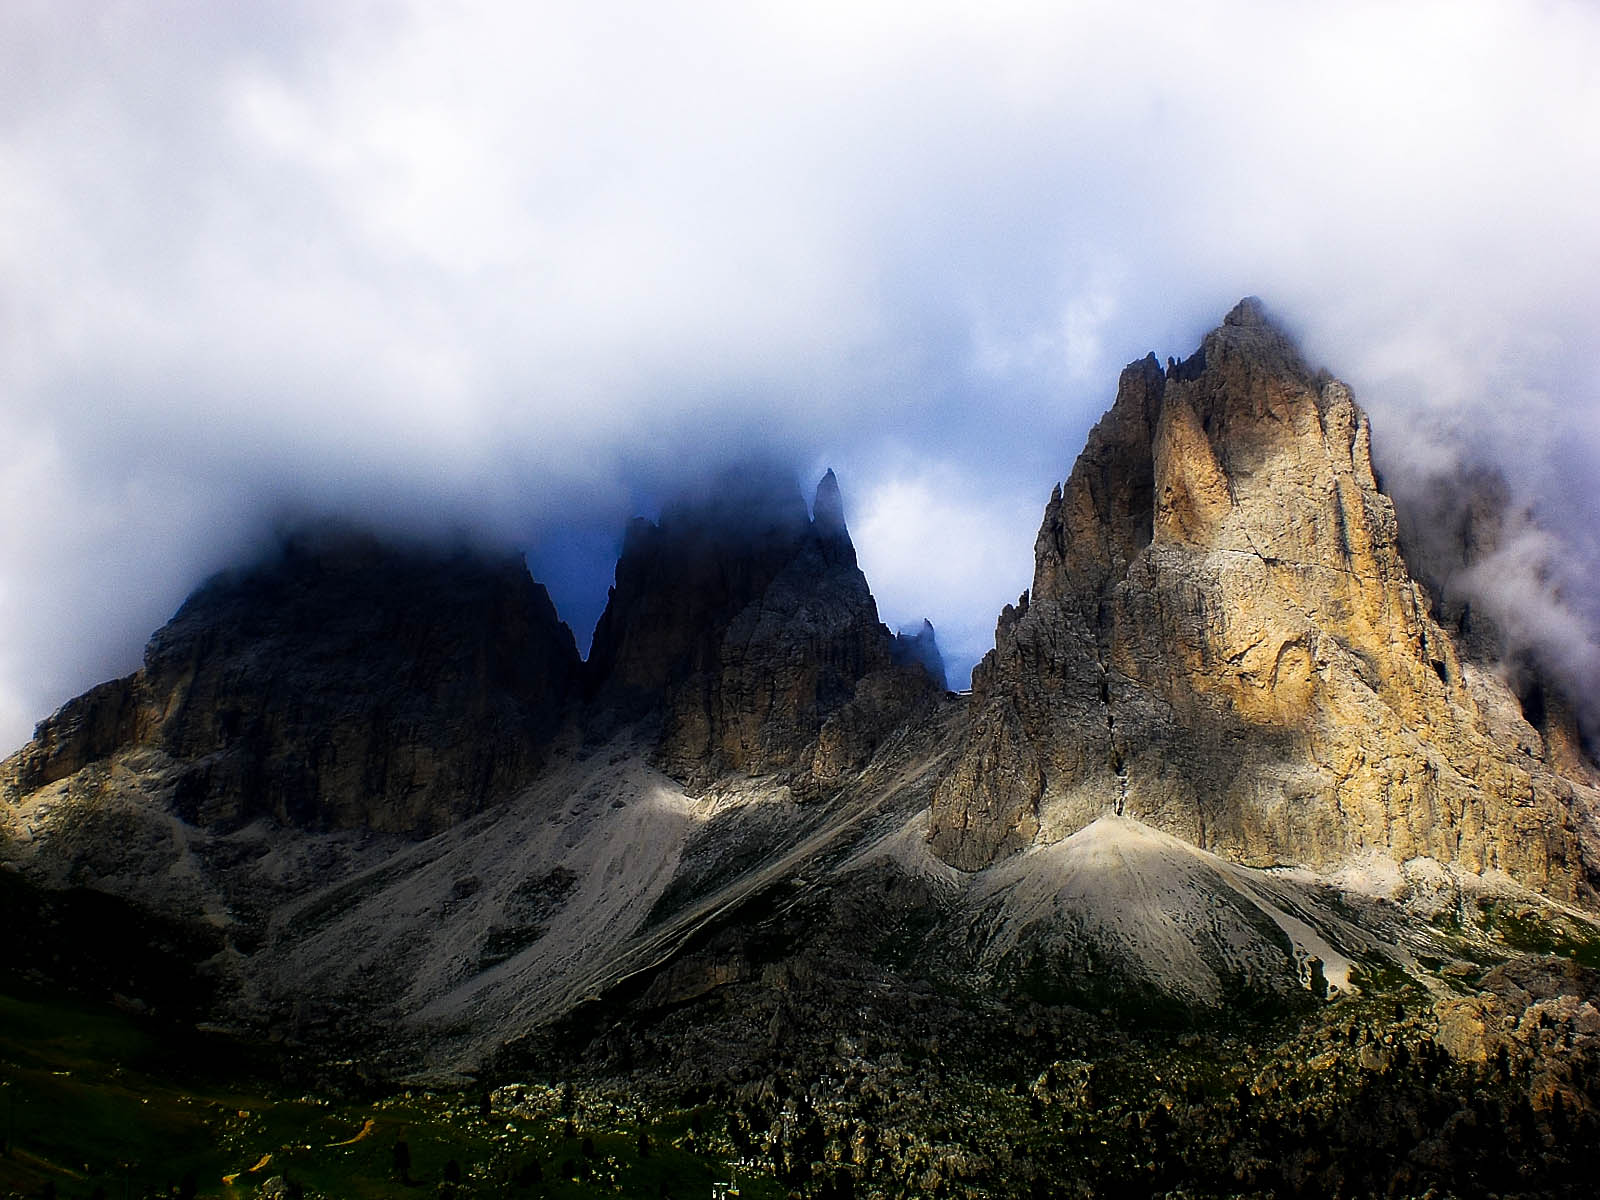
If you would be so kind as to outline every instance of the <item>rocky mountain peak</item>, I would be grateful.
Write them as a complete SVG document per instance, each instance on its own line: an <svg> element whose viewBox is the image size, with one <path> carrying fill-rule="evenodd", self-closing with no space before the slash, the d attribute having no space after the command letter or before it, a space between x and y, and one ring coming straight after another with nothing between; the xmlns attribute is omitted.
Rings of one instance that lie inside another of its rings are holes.
<svg viewBox="0 0 1600 1200"><path fill-rule="evenodd" d="M854 548L846 526L842 497L836 476L830 467L818 483L812 508L813 531L827 554L854 567L856 561Z"/></svg>
<svg viewBox="0 0 1600 1200"><path fill-rule="evenodd" d="M1252 327L1263 328L1271 325L1265 306L1259 297L1245 296L1225 316L1222 323L1224 327Z"/></svg>
<svg viewBox="0 0 1600 1200"><path fill-rule="evenodd" d="M1315 391L1313 370L1305 363L1295 339L1258 298L1247 297L1232 309L1219 326L1206 335L1196 353L1175 365L1175 372L1181 381L1195 381L1211 366L1214 378L1219 367L1226 373L1252 374L1295 379ZM1234 399L1247 400L1247 394L1234 392Z"/></svg>
<svg viewBox="0 0 1600 1200"><path fill-rule="evenodd" d="M1401 554L1394 510L1371 470L1371 426L1343 383L1307 368L1297 348L1257 301L1245 300L1189 359L1162 370L1152 355L1123 371L1114 405L1094 430L1064 486L1048 502L1036 547L1035 581L1028 606L1002 615L994 649L977 668L967 745L935 796L930 838L936 853L969 870L1033 844L1065 837L1105 813L1126 814L1225 855L1326 865L1374 849L1400 860L1425 854L1478 871L1493 866L1558 892L1591 887L1572 824L1574 781L1517 750L1532 732L1465 673L1455 643L1434 619Z"/></svg>
<svg viewBox="0 0 1600 1200"><path fill-rule="evenodd" d="M216 576L190 596L172 620L151 637L140 672L90 691L41 724L34 740L6 765L13 786L24 790L130 754L179 814L198 825L233 826L261 816L308 828L360 827L411 834L434 832L514 791L535 772L575 690L579 661L572 635L519 557L391 543L363 531L329 526L295 530L266 561Z"/></svg>
<svg viewBox="0 0 1600 1200"><path fill-rule="evenodd" d="M747 464L718 472L700 484L681 492L665 505L658 523L639 517L630 522L606 608L596 628L586 669L591 695L604 691L606 703L633 715L653 705L663 691L687 675L707 668L714 657L718 630L763 593L811 539L812 522L794 477L765 464Z"/></svg>
<svg viewBox="0 0 1600 1200"><path fill-rule="evenodd" d="M809 772L824 724L854 701L861 680L891 667L892 636L881 623L845 526L841 491L831 469L820 481L810 517L788 472L742 468L712 494L682 498L668 508L659 524L635 523L617 567L616 582L595 634L589 665L592 729L604 732L621 722L661 714L656 762L678 777L700 782L727 773ZM867 743L852 733L849 753L833 754L830 778Z"/></svg>

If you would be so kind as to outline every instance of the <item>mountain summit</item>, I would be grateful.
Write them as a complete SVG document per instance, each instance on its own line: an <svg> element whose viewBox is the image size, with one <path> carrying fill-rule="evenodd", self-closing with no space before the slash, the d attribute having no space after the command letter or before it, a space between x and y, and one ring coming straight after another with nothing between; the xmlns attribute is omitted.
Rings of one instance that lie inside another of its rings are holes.
<svg viewBox="0 0 1600 1200"><path fill-rule="evenodd" d="M388 544L348 527L322 526L287 535L269 560L208 580L150 640L140 672L94 689L39 725L35 739L0 769L0 778L21 793L67 779L81 796L100 795L131 774L184 821L206 827L231 828L262 818L308 829L359 828L416 835L434 833L518 792L540 768L577 692L579 661L572 634L518 557Z"/></svg>
<svg viewBox="0 0 1600 1200"><path fill-rule="evenodd" d="M831 719L850 720L857 714L846 712L865 679L894 672L891 634L881 622L846 527L840 488L831 469L821 478L809 517L801 493L783 473L748 465L724 472L704 494L670 505L658 525L641 519L630 524L605 611L596 630L588 670L595 707L625 717L655 714L662 724L655 760L672 775L705 783L726 774L808 773L814 765L816 742Z"/></svg>
<svg viewBox="0 0 1600 1200"><path fill-rule="evenodd" d="M1463 660L1403 561L1394 507L1373 476L1370 423L1343 383L1309 368L1257 300L1245 299L1188 359L1162 367L1152 355L1124 369L1115 402L1047 506L1036 544L1033 588L1001 616L994 648L975 671L972 715L961 757L935 796L930 837L937 854L970 871L1036 843L1060 840L1107 813L1130 816L1236 861L1332 866L1371 851L1400 863L1422 855L1478 873L1495 869L1564 899L1591 897L1600 878L1600 846L1583 842L1579 828L1595 800L1593 773L1564 777L1503 681Z"/></svg>

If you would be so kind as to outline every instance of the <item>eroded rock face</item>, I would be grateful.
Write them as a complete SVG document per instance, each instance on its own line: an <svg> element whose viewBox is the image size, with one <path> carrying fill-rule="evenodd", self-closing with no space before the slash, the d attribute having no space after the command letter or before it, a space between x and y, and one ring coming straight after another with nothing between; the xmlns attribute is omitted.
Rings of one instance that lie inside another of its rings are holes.
<svg viewBox="0 0 1600 1200"><path fill-rule="evenodd" d="M630 526L587 669L600 724L607 711L627 717L662 712L657 762L677 778L700 782L728 773L809 772L823 726L853 702L862 679L891 669L891 634L881 623L846 529L837 481L830 470L819 484L811 517L797 488L779 474L746 468L722 475L706 492L667 509L659 525L638 519ZM854 763L861 744L879 726L876 699L887 701L901 689L885 684L836 725L827 761Z"/></svg>
<svg viewBox="0 0 1600 1200"><path fill-rule="evenodd" d="M20 793L27 793L74 774L88 764L106 757L122 746L134 741L149 718L141 719L141 677L137 674L103 683L62 706L60 710L37 725L34 738L0 768L0 775Z"/></svg>
<svg viewBox="0 0 1600 1200"><path fill-rule="evenodd" d="M958 868L975 869L1035 840L1065 837L1107 811L1126 814L1229 857L1329 865L1373 846L1400 860L1424 854L1476 871L1497 868L1561 896L1590 888L1575 826L1575 794L1593 781L1561 777L1529 741L1490 726L1451 639L1435 621L1401 554L1394 509L1372 475L1369 423L1341 382L1307 369L1290 340L1248 299L1205 339L1197 355L1164 371L1152 356L1125 369L1114 406L1096 427L1066 484L1051 496L1037 543L1033 591L1001 615L995 647L974 673L973 713L964 753L937 792L929 836L936 852Z"/></svg>
<svg viewBox="0 0 1600 1200"><path fill-rule="evenodd" d="M340 531L297 536L268 565L216 578L196 592L147 645L143 670L89 691L40 725L34 740L4 765L5 784L20 795L73 774L96 761L131 755L178 815L195 824L230 827L262 815L308 829L363 827L412 834L432 833L516 790L535 772L577 685L578 658L571 634L520 560L387 547L366 536Z"/></svg>

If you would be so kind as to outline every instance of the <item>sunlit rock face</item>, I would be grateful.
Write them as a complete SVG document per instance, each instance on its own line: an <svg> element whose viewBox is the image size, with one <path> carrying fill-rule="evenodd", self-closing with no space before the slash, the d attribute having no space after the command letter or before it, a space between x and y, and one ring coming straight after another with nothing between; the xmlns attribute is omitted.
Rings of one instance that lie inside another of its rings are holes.
<svg viewBox="0 0 1600 1200"><path fill-rule="evenodd" d="M846 528L838 485L831 470L820 481L810 515L791 477L755 466L723 473L704 490L667 508L658 524L638 519L630 525L605 613L596 630L590 662L591 724L601 730L612 720L659 713L662 725L655 760L675 777L702 783L726 773L793 773L799 781L840 775L871 749L881 725L905 712L906 694L927 687L891 665L892 636L881 622ZM861 682L880 674L888 676L862 692ZM826 727L821 763L816 746Z"/></svg>
<svg viewBox="0 0 1600 1200"><path fill-rule="evenodd" d="M1293 343L1248 299L1185 361L1163 370L1152 355L1124 370L1115 403L1092 433L1066 484L1050 497L1038 538L1033 589L1000 617L995 647L975 671L972 715L963 752L937 792L929 836L936 853L958 868L977 869L1026 846L1066 836L1108 812L1122 813L1236 859L1331 865L1373 847L1401 861L1423 854L1476 871L1496 868L1560 896L1592 892L1592 869L1580 852L1579 828L1596 800L1589 769L1548 753L1499 682L1468 669L1402 559L1393 505L1373 478L1369 422L1343 383L1305 366Z"/></svg>
<svg viewBox="0 0 1600 1200"><path fill-rule="evenodd" d="M212 579L150 640L141 672L96 688L41 723L34 740L4 765L5 784L23 794L96 764L148 777L148 790L165 795L176 814L198 825L234 826L262 816L307 829L360 828L412 834L432 833L516 791L536 772L577 688L579 661L571 634L519 559L391 547L350 531L324 530L296 535L270 563Z"/></svg>

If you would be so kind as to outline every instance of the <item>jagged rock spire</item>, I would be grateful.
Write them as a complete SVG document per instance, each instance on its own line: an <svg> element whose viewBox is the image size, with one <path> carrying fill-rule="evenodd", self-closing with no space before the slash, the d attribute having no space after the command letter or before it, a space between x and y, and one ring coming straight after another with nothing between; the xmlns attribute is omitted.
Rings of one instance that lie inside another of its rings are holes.
<svg viewBox="0 0 1600 1200"><path fill-rule="evenodd" d="M835 473L830 467L822 477L817 486L812 509L814 525L820 536L848 536L844 517L842 497Z"/></svg>
<svg viewBox="0 0 1600 1200"><path fill-rule="evenodd" d="M852 567L856 565L856 555L845 521L842 497L836 476L830 467L819 481L812 508L813 517L812 530L828 561L841 563Z"/></svg>
<svg viewBox="0 0 1600 1200"><path fill-rule="evenodd" d="M1223 326L1265 327L1271 323L1264 304L1257 296L1245 296L1223 319Z"/></svg>
<svg viewBox="0 0 1600 1200"><path fill-rule="evenodd" d="M1292 340L1253 298L1242 301L1191 357L1163 372L1152 355L1124 370L1115 404L1093 431L1064 488L1050 499L1038 540L1031 605L1000 624L995 647L974 672L974 702L965 748L936 792L930 829L932 848L953 865L973 870L1032 843L1068 835L1105 813L1127 814L1226 855L1328 865L1373 847L1401 861L1423 854L1476 871L1497 867L1538 888L1569 896L1588 884L1572 823L1573 783L1519 750L1519 734L1494 725L1502 706L1483 706L1465 683L1458 651L1430 614L1400 552L1394 508L1373 477L1369 422L1342 383L1309 370Z"/></svg>
<svg viewBox="0 0 1600 1200"><path fill-rule="evenodd" d="M665 710L657 760L682 778L697 779L730 770L754 773L797 768L828 717L850 701L861 678L889 666L891 635L882 625L848 536L837 479L830 469L820 482L809 518L796 482L786 470L744 468L706 495L689 495L670 506L661 523L634 522L617 568L616 583L594 638L588 669L592 728Z"/></svg>

